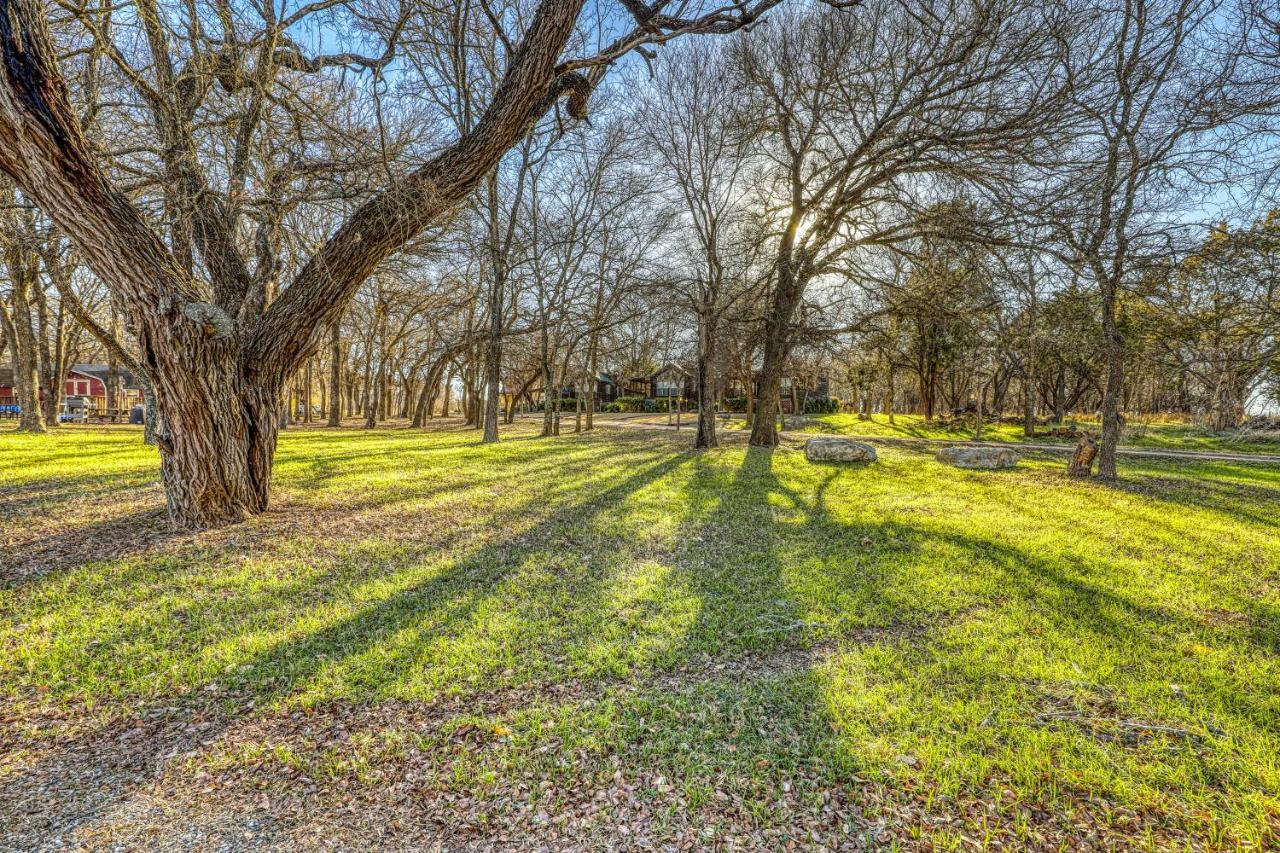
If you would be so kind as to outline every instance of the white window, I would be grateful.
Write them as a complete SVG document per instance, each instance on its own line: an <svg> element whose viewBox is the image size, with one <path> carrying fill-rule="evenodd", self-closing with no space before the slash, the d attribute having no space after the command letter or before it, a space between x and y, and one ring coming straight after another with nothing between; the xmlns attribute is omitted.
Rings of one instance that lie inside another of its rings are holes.
<svg viewBox="0 0 1280 853"><path fill-rule="evenodd" d="M658 379L656 383L656 395L661 397L672 396L678 396L680 384L677 379Z"/></svg>

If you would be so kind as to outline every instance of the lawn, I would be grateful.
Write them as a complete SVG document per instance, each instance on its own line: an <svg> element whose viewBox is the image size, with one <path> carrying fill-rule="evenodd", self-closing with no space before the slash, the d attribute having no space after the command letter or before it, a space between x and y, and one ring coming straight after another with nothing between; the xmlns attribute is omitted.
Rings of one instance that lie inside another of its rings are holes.
<svg viewBox="0 0 1280 853"><path fill-rule="evenodd" d="M1218 433L1193 424L1159 421L1147 423L1132 421L1125 429L1121 445L1141 448L1220 452L1280 453L1280 432L1235 431ZM814 423L799 428L800 432L826 432L863 437L971 440L975 437L972 425L954 424L945 426L913 414L896 415L892 424L885 415L876 414L863 418L855 414L807 415ZM991 441L1075 444L1073 439L1054 437L1049 434L1049 427L1040 426L1035 437L1025 437L1021 423L986 423L982 440ZM1081 420L1072 422L1079 428L1100 431L1099 423ZM746 423L737 419L729 424L731 428L742 428Z"/></svg>
<svg viewBox="0 0 1280 853"><path fill-rule="evenodd" d="M133 431L68 428L53 437L0 436L0 848L79 846L311 846L338 837L413 848L432 835L446 842L752 848L867 846L966 848L1000 842L1021 847L1269 847L1280 843L1280 468L1124 459L1120 487L1067 480L1061 457L1028 457L1015 471L975 472L943 467L922 451L887 446L872 466L810 466L794 448L748 452L740 443L695 455L683 435L614 429L544 440L518 425L493 447L457 426L426 431L290 430L281 439L272 512L234 528L195 535L166 533L156 456Z"/></svg>

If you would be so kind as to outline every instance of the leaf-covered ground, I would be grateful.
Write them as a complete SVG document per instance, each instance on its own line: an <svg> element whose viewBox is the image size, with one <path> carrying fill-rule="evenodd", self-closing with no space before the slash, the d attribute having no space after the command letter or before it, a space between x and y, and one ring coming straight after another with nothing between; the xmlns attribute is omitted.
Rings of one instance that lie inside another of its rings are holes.
<svg viewBox="0 0 1280 853"><path fill-rule="evenodd" d="M0 434L0 850L49 847L228 848L495 846L738 849L1020 846L1050 849L1276 846L1280 831L1280 468L1124 460L1120 487L1066 480L1061 458L1030 458L1012 472L970 472L941 466L925 453L886 447L872 466L811 466L791 447L768 455L737 444L695 455L677 435L617 430L542 440L520 425L490 448L457 426L425 431L290 430L281 440L273 511L242 526L190 536L166 533L155 456L132 431L69 428L49 438Z"/></svg>

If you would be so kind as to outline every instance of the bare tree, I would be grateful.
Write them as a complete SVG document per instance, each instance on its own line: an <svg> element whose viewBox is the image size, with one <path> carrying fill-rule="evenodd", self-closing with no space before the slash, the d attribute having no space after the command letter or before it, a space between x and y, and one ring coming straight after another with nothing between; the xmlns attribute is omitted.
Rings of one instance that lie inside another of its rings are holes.
<svg viewBox="0 0 1280 853"><path fill-rule="evenodd" d="M1101 405L1102 427L1097 456L1098 478L1116 479L1116 451L1122 432L1126 342L1120 310L1122 294L1167 257L1179 226L1174 217L1198 206L1213 185L1228 180L1236 164L1232 149L1245 148L1258 129L1251 121L1277 104L1276 74L1255 67L1242 52L1259 20L1247 14L1232 18L1218 0L1125 0L1086 8L1085 25L1073 43L1072 88L1081 134L1055 173L1060 176L1058 203L1051 220L1067 250L1067 259L1091 279L1098 292L1105 376ZM1222 21L1230 21L1237 30L1221 32Z"/></svg>
<svg viewBox="0 0 1280 853"><path fill-rule="evenodd" d="M144 363L154 382L163 431L158 436L170 518L177 527L200 528L235 522L266 508L279 421L280 399L289 376L320 346L322 334L335 323L358 288L383 261L460 204L539 117L566 98L570 117L584 118L590 90L605 66L632 49L689 32L728 32L750 23L777 0L671 15L666 3L631 8L637 27L594 53L577 58L561 58L579 19L583 0L543 0L533 13L487 105L471 129L402 176L390 175L300 267L270 305L267 292L280 273L275 264L250 268L236 238L238 198L248 170L231 168L227 191L217 192L202 167L190 125L194 110L213 88L250 93L250 104L265 105L282 75L323 73L327 68L381 68L393 56L397 29L387 34L387 49L379 58L345 54L309 57L284 34L304 15L330 4L308 4L281 21L269 12L258 51L201 48L178 67L154 2L139 2L136 9L150 47L150 79L126 60L115 64L137 87L154 116L172 197L170 222L190 225L164 241L108 176L100 156L87 139L59 66L44 7L36 0L0 0L0 57L6 72L0 84L0 166L74 242L135 324ZM223 20L225 44L241 44L232 22ZM201 261L201 273L185 251L189 245Z"/></svg>
<svg viewBox="0 0 1280 853"><path fill-rule="evenodd" d="M657 65L655 81L640 123L682 210L682 235L693 239L677 240L678 264L688 274L672 276L676 291L687 302L697 320L695 377L698 411L695 448L716 447L714 370L723 320L756 285L750 265L753 242L744 235L744 209L752 139L738 118L736 92L722 84L730 69L722 54L687 47L666 53Z"/></svg>
<svg viewBox="0 0 1280 853"><path fill-rule="evenodd" d="M1035 150L1036 143L1051 127L1063 93L1057 32L1062 24L1057 8L1021 0L872 0L854 16L820 10L741 40L741 69L756 102L764 175L770 194L762 200L777 221L758 403L752 426L751 444L776 446L781 382L794 337L796 316L810 282L840 270L841 262L858 246L890 243L910 237L918 211L952 193L953 186L990 187Z"/></svg>

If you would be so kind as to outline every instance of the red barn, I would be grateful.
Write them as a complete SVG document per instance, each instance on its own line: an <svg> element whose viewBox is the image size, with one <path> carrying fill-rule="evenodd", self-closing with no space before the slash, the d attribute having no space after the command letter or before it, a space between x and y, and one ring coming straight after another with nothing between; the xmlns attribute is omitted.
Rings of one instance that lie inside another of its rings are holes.
<svg viewBox="0 0 1280 853"><path fill-rule="evenodd" d="M106 380L111 376L111 368L106 365L78 364L68 369L64 382L64 394L68 397L80 397L84 399L87 408L92 411L105 411L107 404L107 393ZM142 403L143 394L139 384L128 370L116 368L121 379L122 393L117 408L125 409ZM0 367L0 406L13 406L17 404L13 373L10 367Z"/></svg>

